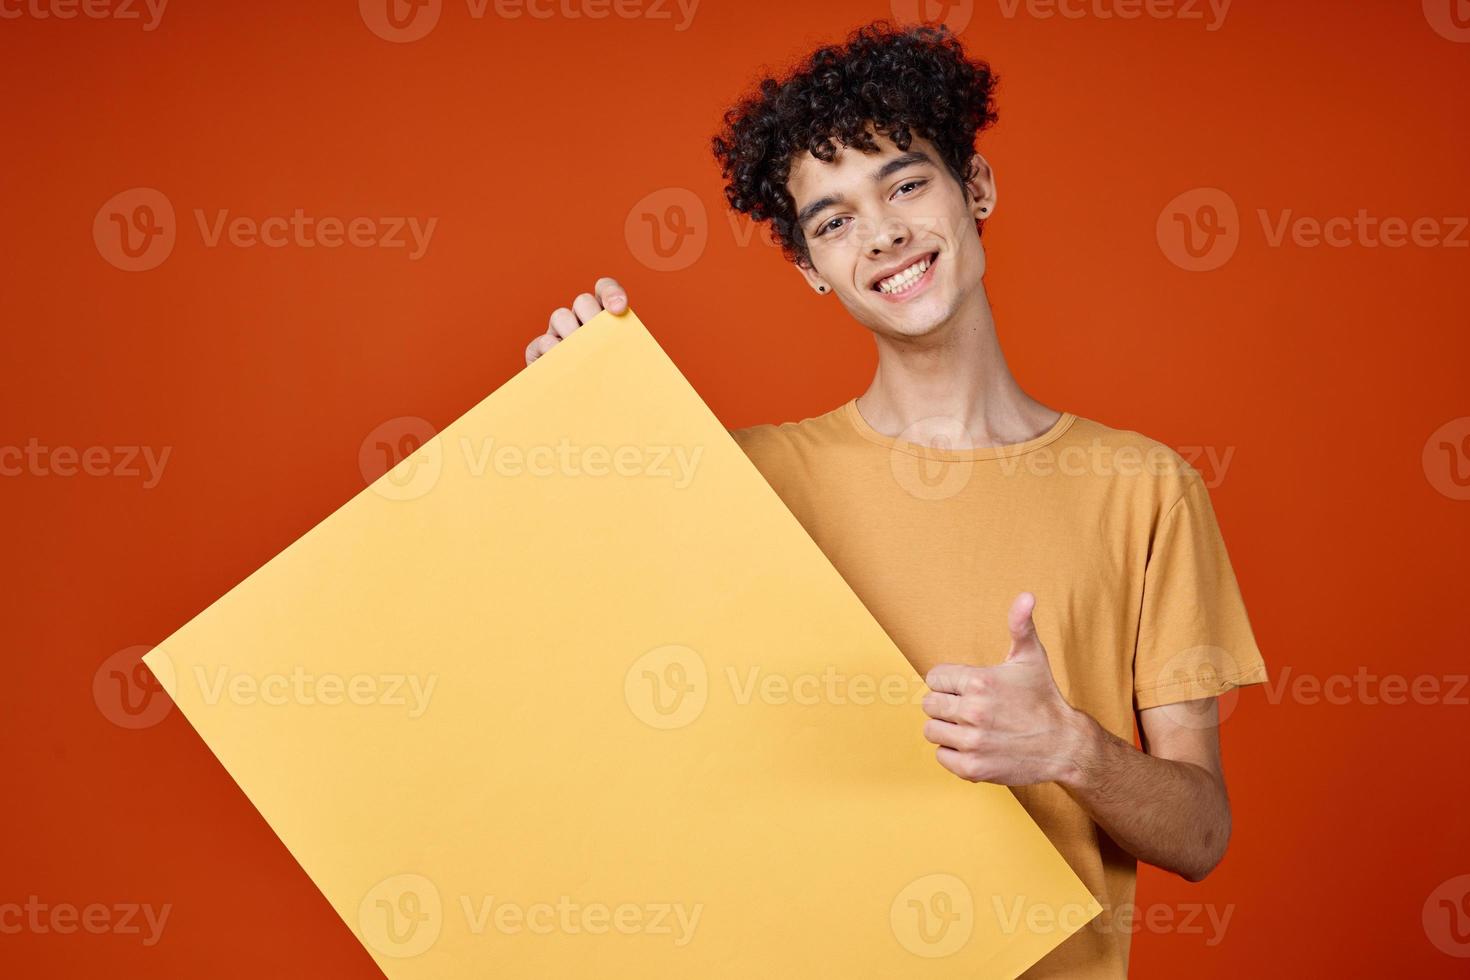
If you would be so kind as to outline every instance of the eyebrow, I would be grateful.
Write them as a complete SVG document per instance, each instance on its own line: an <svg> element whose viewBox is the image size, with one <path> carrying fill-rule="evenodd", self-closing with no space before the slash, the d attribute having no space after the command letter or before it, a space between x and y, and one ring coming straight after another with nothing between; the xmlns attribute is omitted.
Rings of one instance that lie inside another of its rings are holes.
<svg viewBox="0 0 1470 980"><path fill-rule="evenodd" d="M886 162L873 172L870 179L874 182L880 182L895 172L919 164L935 165L932 159L926 152L919 150L911 150ZM823 196L804 207L797 215L796 222L798 226L803 226L820 212L832 206L846 202L846 198L839 194Z"/></svg>

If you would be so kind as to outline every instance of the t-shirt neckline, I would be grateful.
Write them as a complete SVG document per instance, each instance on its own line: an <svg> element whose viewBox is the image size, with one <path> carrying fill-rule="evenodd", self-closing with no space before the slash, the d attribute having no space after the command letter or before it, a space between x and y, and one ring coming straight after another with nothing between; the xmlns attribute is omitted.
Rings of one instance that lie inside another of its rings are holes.
<svg viewBox="0 0 1470 980"><path fill-rule="evenodd" d="M843 407L843 413L858 435L868 441L890 450L931 460L950 461L975 461L1014 457L1044 447L1062 436L1076 420L1075 414L1064 411L1050 429L1034 438L1018 443L958 450L931 447L882 434L873 428L862 416L853 397Z"/></svg>

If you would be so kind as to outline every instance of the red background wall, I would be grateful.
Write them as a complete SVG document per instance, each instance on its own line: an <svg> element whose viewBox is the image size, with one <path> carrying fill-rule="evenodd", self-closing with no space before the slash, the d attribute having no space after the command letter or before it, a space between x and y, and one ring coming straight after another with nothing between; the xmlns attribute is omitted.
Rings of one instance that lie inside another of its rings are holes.
<svg viewBox="0 0 1470 980"><path fill-rule="evenodd" d="M3 331L2 446L169 448L163 476L69 475L30 462L0 478L8 557L3 730L8 792L0 837L0 902L171 904L163 940L146 948L135 935L0 934L0 972L16 976L374 976L375 966L180 715L131 731L92 684L107 657L163 638L363 487L358 450L371 429L401 415L445 425L511 376L551 309L610 273L717 414L731 426L814 415L861 391L874 361L870 341L831 298L817 298L747 222L728 220L708 144L722 108L756 76L867 19L905 14L902 4L701 2L683 30L675 6L591 20L587 0L564 0L551 17L474 16L464 0L444 0L437 24L416 42L384 41L353 2L171 2L154 30L133 19L37 17L36 0L0 0ZM1467 731L1465 601L1470 456L1467 315L1470 21L1443 3L1235 2L1225 14L1117 16L1125 2L1089 0L1049 17L1049 4L974 3L948 9L969 47L999 71L1001 123L980 144L996 169L1001 204L987 231L989 289L1013 370L1042 401L1182 446L1233 454L1212 493L1274 683L1243 692L1222 727L1236 829L1227 861L1199 886L1145 868L1138 901L1176 922L1135 936L1133 975L1459 975L1470 955L1437 899L1470 902L1463 748ZM265 218L299 209L312 216L438 218L428 249L207 246L193 211ZM161 191L176 212L174 251L150 271L122 271L93 239L93 219L114 194L140 187ZM1323 219L1424 217L1441 244L1386 246L1355 230L1341 246L1269 239L1282 215ZM1234 206L1208 272L1183 269L1174 211L1202 221L1201 201L1170 202L1197 187ZM644 212L670 223L671 187L697 200L674 272L652 257ZM1223 943L1177 926L1191 905L1231 914ZM1390 705L1388 675L1441 679L1438 697ZM1295 684L1355 676L1348 697L1326 700Z"/></svg>

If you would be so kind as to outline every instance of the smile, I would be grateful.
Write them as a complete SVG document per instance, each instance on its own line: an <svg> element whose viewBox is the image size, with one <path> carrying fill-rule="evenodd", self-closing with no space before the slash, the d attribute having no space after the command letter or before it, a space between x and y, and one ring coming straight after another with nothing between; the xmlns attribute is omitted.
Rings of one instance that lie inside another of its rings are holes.
<svg viewBox="0 0 1470 980"><path fill-rule="evenodd" d="M895 299L906 298L932 281L932 270L938 259L938 253L934 252L921 257L904 269L895 274L875 282L872 288L888 298Z"/></svg>

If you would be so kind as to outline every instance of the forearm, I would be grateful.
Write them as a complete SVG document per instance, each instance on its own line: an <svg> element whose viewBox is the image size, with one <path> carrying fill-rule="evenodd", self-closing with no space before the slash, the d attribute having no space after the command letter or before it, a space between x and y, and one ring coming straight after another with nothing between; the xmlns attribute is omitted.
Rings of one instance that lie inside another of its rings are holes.
<svg viewBox="0 0 1470 980"><path fill-rule="evenodd" d="M1221 780L1199 765L1152 756L1110 733L1084 712L1076 713L1077 745L1073 763L1058 781L1113 840L1138 859L1176 873L1193 882L1203 879L1223 858L1230 834L1231 819L1228 798Z"/></svg>

